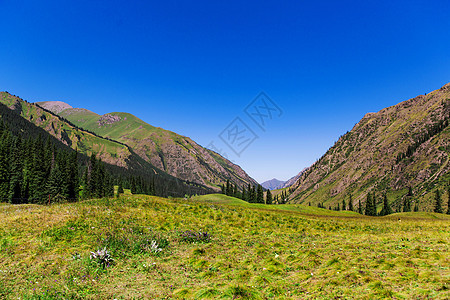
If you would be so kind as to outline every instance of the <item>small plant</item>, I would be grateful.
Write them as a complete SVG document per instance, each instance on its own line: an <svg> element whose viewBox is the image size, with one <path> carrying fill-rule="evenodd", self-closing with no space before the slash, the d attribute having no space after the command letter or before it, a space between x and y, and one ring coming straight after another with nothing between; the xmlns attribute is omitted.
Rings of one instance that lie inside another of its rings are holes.
<svg viewBox="0 0 450 300"><path fill-rule="evenodd" d="M204 242L205 243L210 242L211 238L211 235L206 232L197 232L190 230L185 230L181 235L181 237L182 241L190 243L200 242Z"/></svg>
<svg viewBox="0 0 450 300"><path fill-rule="evenodd" d="M108 267L112 264L113 260L110 254L106 249L106 246L104 249L98 250L94 252L91 252L90 259L96 262L101 266L104 267L102 268Z"/></svg>
<svg viewBox="0 0 450 300"><path fill-rule="evenodd" d="M153 254L157 254L162 251L162 248L159 248L159 247L156 241L154 240L153 240L150 245L150 250Z"/></svg>
<svg viewBox="0 0 450 300"><path fill-rule="evenodd" d="M73 255L72 253L72 259L75 260L80 260L81 259L81 255L77 252L76 251Z"/></svg>

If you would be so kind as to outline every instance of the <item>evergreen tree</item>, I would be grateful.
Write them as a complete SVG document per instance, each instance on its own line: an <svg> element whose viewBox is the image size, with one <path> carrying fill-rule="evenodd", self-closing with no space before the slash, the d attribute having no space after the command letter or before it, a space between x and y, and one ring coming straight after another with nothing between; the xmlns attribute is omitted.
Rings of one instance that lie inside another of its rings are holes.
<svg viewBox="0 0 450 300"><path fill-rule="evenodd" d="M56 198L61 198L63 194L62 185L63 187L63 179L62 174L60 168L58 164L54 164L56 165L51 169L50 176L47 182L46 187L47 194L49 195L49 200L52 200Z"/></svg>
<svg viewBox="0 0 450 300"><path fill-rule="evenodd" d="M264 201L264 193L263 189L261 185L259 185L257 186L256 199L256 203L262 203L263 205Z"/></svg>
<svg viewBox="0 0 450 300"><path fill-rule="evenodd" d="M9 163L9 153L11 138L10 132L3 128L3 131L1 135L0 142L0 201L5 201L9 200L9 193L10 187L9 180L10 182ZM1 121L0 124L4 124Z"/></svg>
<svg viewBox="0 0 450 300"><path fill-rule="evenodd" d="M435 203L434 212L437 213L443 213L442 205L442 201L441 196L439 189L436 190L435 199Z"/></svg>
<svg viewBox="0 0 450 300"><path fill-rule="evenodd" d="M391 214L392 212L390 205L389 205L387 196L385 193L383 201L383 207L380 213L380 216L383 216Z"/></svg>
<svg viewBox="0 0 450 300"><path fill-rule="evenodd" d="M227 178L226 185L226 194L227 196L231 196L232 194L232 189L230 184L230 180L228 179Z"/></svg>
<svg viewBox="0 0 450 300"><path fill-rule="evenodd" d="M239 194L238 196L238 192L237 185L233 185L233 194L232 192L233 195L231 196L238 198Z"/></svg>
<svg viewBox="0 0 450 300"><path fill-rule="evenodd" d="M242 191L241 199L245 201L247 201L247 194L246 189L244 184Z"/></svg>
<svg viewBox="0 0 450 300"><path fill-rule="evenodd" d="M348 204L349 208L349 211L353 211L352 195L350 193L349 198L349 206Z"/></svg>
<svg viewBox="0 0 450 300"><path fill-rule="evenodd" d="M268 205L272 204L272 195L270 190L268 189L266 193L266 204L270 204Z"/></svg>
<svg viewBox="0 0 450 300"><path fill-rule="evenodd" d="M447 207L448 206L447 210L447 214L450 214L450 184L447 189L448 201Z"/></svg>
<svg viewBox="0 0 450 300"><path fill-rule="evenodd" d="M346 209L346 205L345 198L343 198L342 203L342 210L345 211Z"/></svg>
<svg viewBox="0 0 450 300"><path fill-rule="evenodd" d="M117 194L119 195L124 193L123 184L122 178L119 178L118 187Z"/></svg>
<svg viewBox="0 0 450 300"><path fill-rule="evenodd" d="M224 184L221 184L221 192L222 194L226 194L226 190Z"/></svg>
<svg viewBox="0 0 450 300"><path fill-rule="evenodd" d="M22 203L21 186L23 179L23 168L22 164L23 160L22 153L22 144L20 138L14 138L12 142L12 146L10 150L10 166L9 171L10 169L9 202L12 203Z"/></svg>
<svg viewBox="0 0 450 300"><path fill-rule="evenodd" d="M359 199L358 213L361 214L363 214L362 203L361 205L361 200Z"/></svg>
<svg viewBox="0 0 450 300"><path fill-rule="evenodd" d="M417 202L416 203L414 207L414 212L418 212L419 210L419 206Z"/></svg>

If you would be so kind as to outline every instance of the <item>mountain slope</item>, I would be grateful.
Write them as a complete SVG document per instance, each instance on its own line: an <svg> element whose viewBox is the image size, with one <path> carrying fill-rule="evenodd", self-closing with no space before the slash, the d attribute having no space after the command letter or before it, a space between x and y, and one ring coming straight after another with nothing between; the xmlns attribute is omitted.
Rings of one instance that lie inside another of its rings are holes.
<svg viewBox="0 0 450 300"><path fill-rule="evenodd" d="M286 188L290 187L297 182L297 181L300 177L307 169L308 168L304 168L303 170L299 172L299 173L283 183L283 185L279 188Z"/></svg>
<svg viewBox="0 0 450 300"><path fill-rule="evenodd" d="M128 146L122 143L99 136L78 127L59 116L48 111L35 104L24 101L18 97L5 92L0 92L1 115L3 120L13 120L13 124L25 124L20 129L21 131L29 131L34 126L28 126L27 121L42 129L45 134L49 134L66 146L76 150L87 157L94 153L104 162L108 164L110 169L116 174L120 174L138 176L143 176L149 178L155 177L154 179L160 187L159 194L163 195L180 196L186 193L195 194L202 194L213 191L205 186L185 182L166 173L143 159L138 155ZM60 104L51 107L58 107L65 106ZM21 117L24 121L16 120ZM17 127L13 130L19 130Z"/></svg>
<svg viewBox="0 0 450 300"><path fill-rule="evenodd" d="M77 108L70 108L59 112L60 116L81 127L97 134L123 143L131 147L141 158L155 166L180 179L208 186L217 190L228 178L233 183L241 187L249 183L253 185L257 183L238 166L232 163L218 154L208 149L202 147L189 138L161 128L155 127L128 113L116 112L106 114L101 116L85 109ZM42 107L53 107L52 101L37 103Z"/></svg>
<svg viewBox="0 0 450 300"><path fill-rule="evenodd" d="M354 206L360 200L364 203L366 195L369 191L375 191L380 194L386 192L395 207L399 207L409 188L412 187L414 197L421 209L430 209L434 201L432 192L439 187L443 192L450 179L449 169L450 137L449 117L450 110L450 83L440 89L426 95L421 95L375 113L369 113L349 132L343 136L327 152L322 158L305 171L294 185L295 190L290 196L291 201L298 203L310 202L317 204L334 205L348 199L352 193Z"/></svg>
<svg viewBox="0 0 450 300"><path fill-rule="evenodd" d="M285 182L274 178L272 179L264 182L260 185L266 189L272 190L277 189L283 187L283 186Z"/></svg>

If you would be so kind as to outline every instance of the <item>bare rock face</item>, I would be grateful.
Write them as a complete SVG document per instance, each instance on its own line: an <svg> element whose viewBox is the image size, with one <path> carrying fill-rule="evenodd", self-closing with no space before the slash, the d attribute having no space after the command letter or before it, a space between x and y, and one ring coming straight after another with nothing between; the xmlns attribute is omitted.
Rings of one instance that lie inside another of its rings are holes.
<svg viewBox="0 0 450 300"><path fill-rule="evenodd" d="M60 101L45 101L43 102L37 102L38 105L56 114L58 114L63 111L73 107L64 102Z"/></svg>
<svg viewBox="0 0 450 300"><path fill-rule="evenodd" d="M108 114L104 114L106 115L101 116L99 120L98 119L97 123L99 127L106 125L109 125L113 124L122 120L120 116Z"/></svg>

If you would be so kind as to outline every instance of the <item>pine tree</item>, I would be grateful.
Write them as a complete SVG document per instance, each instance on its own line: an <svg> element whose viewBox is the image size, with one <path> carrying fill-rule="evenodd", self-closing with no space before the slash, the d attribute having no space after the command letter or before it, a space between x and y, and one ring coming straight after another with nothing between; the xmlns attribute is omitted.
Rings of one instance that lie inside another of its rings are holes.
<svg viewBox="0 0 450 300"><path fill-rule="evenodd" d="M342 201L342 210L345 211L346 210L346 206L345 197Z"/></svg>
<svg viewBox="0 0 450 300"><path fill-rule="evenodd" d="M349 208L349 211L353 211L352 195L350 193L349 198L349 206L348 204Z"/></svg>
<svg viewBox="0 0 450 300"><path fill-rule="evenodd" d="M263 204L264 202L264 193L263 189L261 185L259 185L257 186L256 199L256 203L260 203Z"/></svg>
<svg viewBox="0 0 450 300"><path fill-rule="evenodd" d="M437 213L443 213L442 205L442 201L441 196L439 189L436 190L435 199L435 203L434 212Z"/></svg>
<svg viewBox="0 0 450 300"><path fill-rule="evenodd" d="M224 184L221 184L221 192L222 194L226 194L226 192Z"/></svg>
<svg viewBox="0 0 450 300"><path fill-rule="evenodd" d="M227 196L231 196L232 192L232 189L230 184L230 180L228 179L227 178L226 185L226 194Z"/></svg>
<svg viewBox="0 0 450 300"><path fill-rule="evenodd" d="M380 213L380 216L385 216L391 214L392 212L390 205L389 205L387 196L385 193L383 201L383 207Z"/></svg>
<svg viewBox="0 0 450 300"><path fill-rule="evenodd" d="M244 184L242 191L241 199L245 201L247 200L247 194L246 189Z"/></svg>
<svg viewBox="0 0 450 300"><path fill-rule="evenodd" d="M361 205L361 200L359 200L359 204L358 211L359 214L363 214L362 203Z"/></svg>
<svg viewBox="0 0 450 300"><path fill-rule="evenodd" d="M448 202L447 206L448 206L447 210L447 214L449 214L450 216L450 184L447 189L448 198Z"/></svg>
<svg viewBox="0 0 450 300"><path fill-rule="evenodd" d="M50 176L47 182L46 187L47 194L49 195L49 200L52 199L52 200L57 197L62 197L63 191L62 192L63 180L62 174L58 164L54 164L56 165L51 169Z"/></svg>
<svg viewBox="0 0 450 300"><path fill-rule="evenodd" d="M253 203L257 203L257 199L256 186L252 186L251 195L251 200L252 198L251 202Z"/></svg>
<svg viewBox="0 0 450 300"><path fill-rule="evenodd" d="M10 155L9 151L10 147L11 136L9 131L4 128L0 140L0 201L4 201L9 200L9 195L10 183L9 185L10 178L9 167ZM4 124L1 121L0 124Z"/></svg>
<svg viewBox="0 0 450 300"><path fill-rule="evenodd" d="M272 195L270 190L268 189L266 193L266 204L270 204L268 205L272 204Z"/></svg>
<svg viewBox="0 0 450 300"><path fill-rule="evenodd" d="M123 184L122 178L119 178L118 187L117 194L119 195L124 193Z"/></svg>
<svg viewBox="0 0 450 300"><path fill-rule="evenodd" d="M233 185L233 195L231 196L238 198L239 194L238 196L238 192L237 185Z"/></svg>

